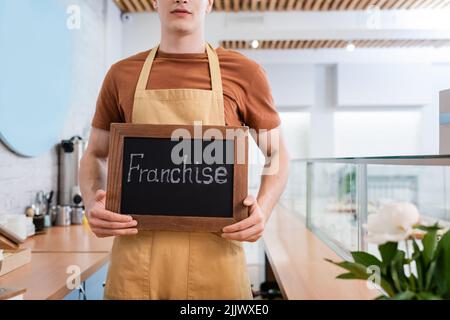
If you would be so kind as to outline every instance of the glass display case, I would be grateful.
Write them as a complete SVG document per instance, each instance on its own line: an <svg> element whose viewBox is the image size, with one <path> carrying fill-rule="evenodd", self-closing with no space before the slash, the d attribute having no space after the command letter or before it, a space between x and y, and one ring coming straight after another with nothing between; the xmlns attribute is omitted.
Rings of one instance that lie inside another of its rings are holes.
<svg viewBox="0 0 450 320"><path fill-rule="evenodd" d="M308 227L338 253L344 258L348 258L349 251L362 250L375 253L376 247L368 244L365 239L365 230L364 225L367 220L367 215L378 211L383 205L396 202L409 202L414 204L418 207L423 222L428 223L440 222L441 225L450 225L450 155L437 155L435 156L376 157L368 158L340 158L296 160L292 162L290 177L286 190L280 202L286 209L304 218Z"/></svg>

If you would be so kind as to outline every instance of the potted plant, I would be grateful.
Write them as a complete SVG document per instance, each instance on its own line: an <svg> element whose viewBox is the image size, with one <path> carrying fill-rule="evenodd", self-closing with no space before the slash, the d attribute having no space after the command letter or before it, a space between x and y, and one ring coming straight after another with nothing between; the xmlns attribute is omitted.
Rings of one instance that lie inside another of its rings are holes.
<svg viewBox="0 0 450 320"><path fill-rule="evenodd" d="M395 203L385 206L377 213L368 215L367 232L367 241L378 245L379 257L362 251L350 252L354 261L347 261L337 262L327 259L326 260L348 271L340 275L337 279L358 279L370 281L370 285L379 287L384 292L378 299L400 299L404 300L417 299L450 299L450 231L446 231L437 224L430 226L426 226L420 223L420 216L416 207L410 203Z"/></svg>

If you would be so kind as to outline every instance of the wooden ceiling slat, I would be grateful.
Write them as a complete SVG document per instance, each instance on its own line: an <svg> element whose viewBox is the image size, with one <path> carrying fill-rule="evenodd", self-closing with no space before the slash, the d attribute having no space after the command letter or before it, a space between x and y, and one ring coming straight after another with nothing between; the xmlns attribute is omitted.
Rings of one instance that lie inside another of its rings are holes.
<svg viewBox="0 0 450 320"><path fill-rule="evenodd" d="M362 10L367 8L369 3L372 0L364 0L360 1L356 8L356 10Z"/></svg>
<svg viewBox="0 0 450 320"><path fill-rule="evenodd" d="M294 10L294 5L295 7L296 0L289 0L286 7L286 10L290 11Z"/></svg>
<svg viewBox="0 0 450 320"><path fill-rule="evenodd" d="M436 4L439 3L440 3L441 0L436 0L432 1L432 2L428 4L427 9L435 9Z"/></svg>
<svg viewBox="0 0 450 320"><path fill-rule="evenodd" d="M338 46L338 48L345 48L349 42L350 41L346 41L343 40L339 41Z"/></svg>
<svg viewBox="0 0 450 320"><path fill-rule="evenodd" d="M338 9L339 5L343 0L334 0L331 5L330 10L334 10L333 11Z"/></svg>
<svg viewBox="0 0 450 320"><path fill-rule="evenodd" d="M377 0L379 1L374 1L373 4L373 6L379 9L383 8L381 7L389 0ZM413 0L415 1L417 0Z"/></svg>
<svg viewBox="0 0 450 320"><path fill-rule="evenodd" d="M355 9L358 4L360 0L352 0L349 5L348 8L348 10L355 10Z"/></svg>
<svg viewBox="0 0 450 320"><path fill-rule="evenodd" d="M230 0L224 0L224 5L225 11L229 12L231 7L231 5Z"/></svg>
<svg viewBox="0 0 450 320"><path fill-rule="evenodd" d="M239 12L241 8L240 7L241 5L239 0L234 0L232 4L232 10L235 12ZM231 4L230 5L231 7Z"/></svg>
<svg viewBox="0 0 450 320"><path fill-rule="evenodd" d="M265 11L296 11L300 10L311 11L350 10L365 10L371 6L384 10L396 10L433 9L438 10L450 7L450 0L214 0L214 10L219 11L231 12L248 11L254 12ZM116 4L122 12L153 12L154 10L151 0L114 0Z"/></svg>
<svg viewBox="0 0 450 320"><path fill-rule="evenodd" d="M311 10L312 8L312 7L314 0L307 0L305 4L303 9L307 11Z"/></svg>
<svg viewBox="0 0 450 320"><path fill-rule="evenodd" d="M254 11L258 11L258 5L260 2L260 0L252 0L251 3L251 10Z"/></svg>
<svg viewBox="0 0 450 320"><path fill-rule="evenodd" d="M278 0L277 9L278 11L282 11L285 10L286 2L286 0Z"/></svg>
<svg viewBox="0 0 450 320"><path fill-rule="evenodd" d="M321 6L324 0L315 0L314 2L311 10L316 11L320 10L321 8Z"/></svg>
<svg viewBox="0 0 450 320"><path fill-rule="evenodd" d="M295 10L302 10L305 3L305 0L297 0L295 6Z"/></svg>
<svg viewBox="0 0 450 320"><path fill-rule="evenodd" d="M359 48L364 48L368 46L370 40L355 40L354 42L353 40L354 45Z"/></svg>
<svg viewBox="0 0 450 320"><path fill-rule="evenodd" d="M340 2L337 0L325 0L325 1L322 5L321 10L323 11L327 11L331 10L332 3L336 2Z"/></svg>
<svg viewBox="0 0 450 320"><path fill-rule="evenodd" d="M426 1L427 0L416 0L410 7L410 9L415 9L419 8L420 5Z"/></svg>
<svg viewBox="0 0 450 320"><path fill-rule="evenodd" d="M436 1L434 0L427 0L423 1L420 5L417 6L418 9L424 9L428 7L433 1Z"/></svg>
<svg viewBox="0 0 450 320"><path fill-rule="evenodd" d="M150 12L154 11L154 9L150 1L144 0L140 0L141 3L144 8L144 9L146 12Z"/></svg>
<svg viewBox="0 0 450 320"><path fill-rule="evenodd" d="M330 48L335 49L336 49L338 44L339 40L333 39L335 40L332 40L330 44Z"/></svg>
<svg viewBox="0 0 450 320"><path fill-rule="evenodd" d="M139 0L131 0L131 1L133 5L139 13L140 12L145 11L144 7L142 5Z"/></svg>
<svg viewBox="0 0 450 320"><path fill-rule="evenodd" d="M260 0L260 7L261 11L266 11L267 9L267 0Z"/></svg>
<svg viewBox="0 0 450 320"><path fill-rule="evenodd" d="M132 12L132 13L136 12L136 10L130 1L131 0L123 0L123 3L127 11L128 12Z"/></svg>
<svg viewBox="0 0 450 320"><path fill-rule="evenodd" d="M389 9L394 5L397 0L389 0L385 2L381 7L381 9Z"/></svg>
<svg viewBox="0 0 450 320"><path fill-rule="evenodd" d="M395 4L392 7L393 10L399 9L404 3L408 1L409 0L397 0Z"/></svg>
<svg viewBox="0 0 450 320"><path fill-rule="evenodd" d="M408 0L402 4L399 8L402 9L409 9L414 3L415 2L417 1L415 0Z"/></svg>
<svg viewBox="0 0 450 320"><path fill-rule="evenodd" d="M351 1L354 1L352 0L343 0L339 6L339 8L337 9L342 10L347 10L348 7Z"/></svg>
<svg viewBox="0 0 450 320"><path fill-rule="evenodd" d="M406 48L410 47L417 43L416 40L405 40L403 41L402 42L402 46ZM396 44L396 42L394 42L394 47Z"/></svg>
<svg viewBox="0 0 450 320"><path fill-rule="evenodd" d="M445 3L445 0L439 0L441 1L436 1L430 5L430 9L435 9L439 7L444 3Z"/></svg>
<svg viewBox="0 0 450 320"><path fill-rule="evenodd" d="M213 5L214 10L221 11L223 10L222 1L223 0L215 0L214 3L214 7Z"/></svg>
<svg viewBox="0 0 450 320"><path fill-rule="evenodd" d="M409 44L410 40L400 40L396 39L398 40L390 40L389 45L395 47L401 47L405 48L408 47L408 42Z"/></svg>
<svg viewBox="0 0 450 320"><path fill-rule="evenodd" d="M122 1L120 0L115 0L116 5L117 5L122 12L126 11L126 9Z"/></svg>
<svg viewBox="0 0 450 320"><path fill-rule="evenodd" d="M324 40L317 40L314 44L313 48L316 49L321 48L323 41Z"/></svg>
<svg viewBox="0 0 450 320"><path fill-rule="evenodd" d="M430 5L430 9L438 9L443 4L447 1L445 0L441 0L439 1L440 0L436 1Z"/></svg>

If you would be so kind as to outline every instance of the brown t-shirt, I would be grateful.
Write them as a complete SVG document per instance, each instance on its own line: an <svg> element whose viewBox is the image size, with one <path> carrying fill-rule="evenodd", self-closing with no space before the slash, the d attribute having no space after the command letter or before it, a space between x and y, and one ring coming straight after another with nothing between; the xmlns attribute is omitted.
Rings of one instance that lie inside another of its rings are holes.
<svg viewBox="0 0 450 320"><path fill-rule="evenodd" d="M217 52L220 64L224 95L224 113L226 125L246 125L254 129L272 129L280 125L280 118L275 108L268 81L264 70L255 62L235 51L218 48ZM98 98L96 110L92 123L93 127L108 130L111 122L131 122L134 97L135 91L140 73L149 51L145 51L120 61L112 66L106 76ZM189 54L180 54L166 53L159 50L153 64L146 89L176 89L183 88L211 90L211 84L207 53Z"/></svg>

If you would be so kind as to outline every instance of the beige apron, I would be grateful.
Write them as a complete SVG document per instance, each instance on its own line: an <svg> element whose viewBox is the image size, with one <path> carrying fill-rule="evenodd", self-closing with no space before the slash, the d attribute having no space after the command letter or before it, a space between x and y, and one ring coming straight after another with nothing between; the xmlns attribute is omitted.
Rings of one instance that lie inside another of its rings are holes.
<svg viewBox="0 0 450 320"><path fill-rule="evenodd" d="M240 242L227 240L213 233L174 232L162 231L141 231L135 236L115 237L105 290L105 299L252 299L252 295L243 248ZM165 124L191 124L195 121L201 121L206 125L225 125L222 82L218 58L213 48L208 43L207 50L213 90L184 89L146 90L149 75L158 47L152 49L142 69L135 94L132 118L132 123Z"/></svg>

